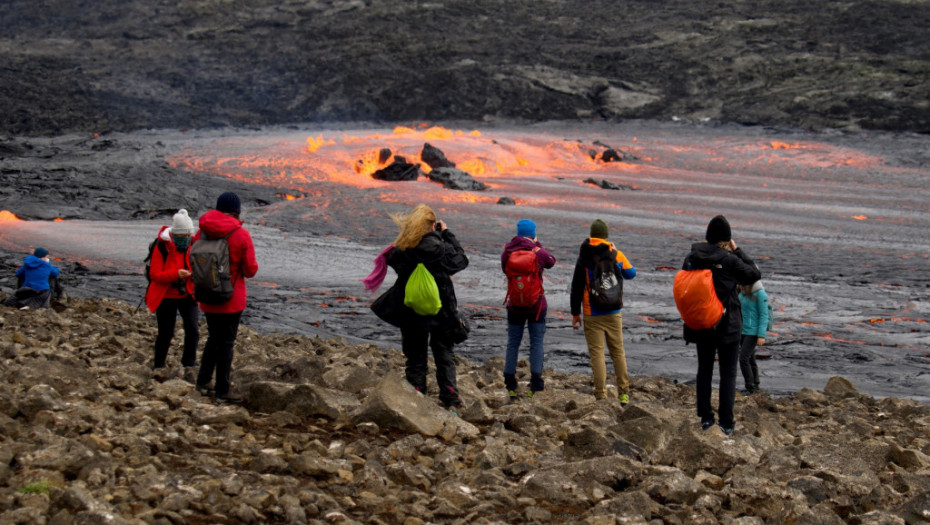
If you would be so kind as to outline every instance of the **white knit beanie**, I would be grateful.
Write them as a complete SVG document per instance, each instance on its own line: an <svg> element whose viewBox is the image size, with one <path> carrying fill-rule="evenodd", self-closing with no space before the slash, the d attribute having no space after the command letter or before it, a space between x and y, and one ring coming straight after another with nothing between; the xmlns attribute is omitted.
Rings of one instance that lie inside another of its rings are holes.
<svg viewBox="0 0 930 525"><path fill-rule="evenodd" d="M181 209L173 216L172 233L180 235L191 235L195 233L194 225L186 209Z"/></svg>

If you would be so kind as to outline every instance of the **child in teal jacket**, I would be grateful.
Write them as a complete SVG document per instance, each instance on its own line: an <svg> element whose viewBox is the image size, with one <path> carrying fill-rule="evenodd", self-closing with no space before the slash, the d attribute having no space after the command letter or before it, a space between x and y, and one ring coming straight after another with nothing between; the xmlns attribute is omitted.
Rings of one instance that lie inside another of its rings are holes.
<svg viewBox="0 0 930 525"><path fill-rule="evenodd" d="M742 326L739 361L740 367L745 383L745 389L744 394L753 394L759 390L759 373L755 357L756 347L764 345L769 321L769 300L760 280L749 286L739 285L739 297L742 314Z"/></svg>

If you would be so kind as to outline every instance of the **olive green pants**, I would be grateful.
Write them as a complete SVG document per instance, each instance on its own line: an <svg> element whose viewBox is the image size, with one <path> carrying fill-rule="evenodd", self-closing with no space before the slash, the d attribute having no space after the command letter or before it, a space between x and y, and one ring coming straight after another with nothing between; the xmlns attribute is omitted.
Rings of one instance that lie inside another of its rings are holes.
<svg viewBox="0 0 930 525"><path fill-rule="evenodd" d="M622 324L622 313L594 316L584 316L583 327L589 353L594 383L594 394L597 399L606 399L606 378L605 345L610 354L617 380L618 394L629 393L629 379L623 343Z"/></svg>

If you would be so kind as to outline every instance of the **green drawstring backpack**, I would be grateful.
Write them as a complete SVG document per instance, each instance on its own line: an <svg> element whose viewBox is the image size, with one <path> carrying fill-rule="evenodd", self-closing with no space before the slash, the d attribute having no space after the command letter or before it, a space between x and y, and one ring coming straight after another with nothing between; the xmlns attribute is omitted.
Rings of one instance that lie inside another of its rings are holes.
<svg viewBox="0 0 930 525"><path fill-rule="evenodd" d="M410 276L405 287L404 304L414 310L414 312L420 315L436 315L440 310L442 305L439 294L438 287L434 278L422 263L418 263L415 269Z"/></svg>

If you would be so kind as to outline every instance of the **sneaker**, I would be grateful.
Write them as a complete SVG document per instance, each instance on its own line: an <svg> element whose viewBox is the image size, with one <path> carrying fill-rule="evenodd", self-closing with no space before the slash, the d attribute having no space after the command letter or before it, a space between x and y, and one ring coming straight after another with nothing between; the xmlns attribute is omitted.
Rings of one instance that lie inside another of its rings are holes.
<svg viewBox="0 0 930 525"><path fill-rule="evenodd" d="M541 390L539 391L531 391L533 390L526 392L526 397L529 398L533 398L537 393L541 392Z"/></svg>
<svg viewBox="0 0 930 525"><path fill-rule="evenodd" d="M619 397L619 401L622 406L624 406L628 404L630 400L629 395L626 393L622 393Z"/></svg>
<svg viewBox="0 0 930 525"><path fill-rule="evenodd" d="M237 404L242 403L245 399L230 393L220 396L216 396L216 402L223 404Z"/></svg>
<svg viewBox="0 0 930 525"><path fill-rule="evenodd" d="M198 374L198 370L196 366L185 366L183 373L183 380L190 383L196 383L196 379Z"/></svg>
<svg viewBox="0 0 930 525"><path fill-rule="evenodd" d="M706 430L713 426L716 422L712 419L702 419L701 426L702 430Z"/></svg>
<svg viewBox="0 0 930 525"><path fill-rule="evenodd" d="M740 391L740 393L744 396L750 396L756 393L758 391L755 389L745 389Z"/></svg>
<svg viewBox="0 0 930 525"><path fill-rule="evenodd" d="M731 427L726 427L722 425L719 425L719 427L725 435L729 436L733 434L735 428Z"/></svg>
<svg viewBox="0 0 930 525"><path fill-rule="evenodd" d="M510 401L514 401L518 399L518 393L514 390L508 390L508 394Z"/></svg>
<svg viewBox="0 0 930 525"><path fill-rule="evenodd" d="M458 411L459 407L457 406L449 406L448 409L450 414L456 417L460 417Z"/></svg>

